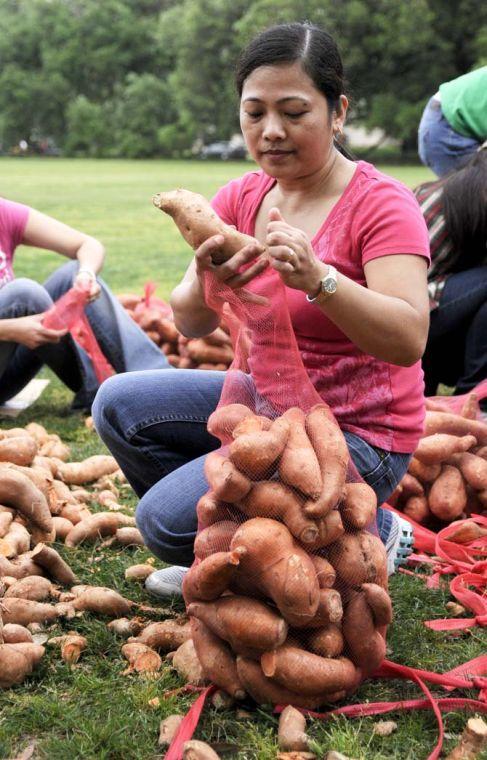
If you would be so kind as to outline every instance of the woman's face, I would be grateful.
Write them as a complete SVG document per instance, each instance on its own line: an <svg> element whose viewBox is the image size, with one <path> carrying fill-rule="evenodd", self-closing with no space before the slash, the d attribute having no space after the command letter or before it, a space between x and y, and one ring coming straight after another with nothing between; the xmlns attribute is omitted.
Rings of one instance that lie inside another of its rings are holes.
<svg viewBox="0 0 487 760"><path fill-rule="evenodd" d="M278 179L293 179L314 174L327 164L333 147L333 133L342 126L348 101L342 96L340 114L330 113L327 100L304 71L299 63L285 65L263 66L254 70L244 82L240 107L240 118L241 128L250 154L267 174Z"/></svg>

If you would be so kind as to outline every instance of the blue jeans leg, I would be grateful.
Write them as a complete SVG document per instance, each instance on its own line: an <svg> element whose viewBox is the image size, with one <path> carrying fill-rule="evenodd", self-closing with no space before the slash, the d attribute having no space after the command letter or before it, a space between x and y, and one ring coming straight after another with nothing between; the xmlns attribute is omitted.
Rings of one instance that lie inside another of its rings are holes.
<svg viewBox="0 0 487 760"><path fill-rule="evenodd" d="M161 559L169 563L189 566L193 560L193 544L197 527L196 502L209 489L204 474L204 461L207 453L220 447L219 441L207 432L206 425L209 416L218 404L225 377L224 373L193 370L172 370L165 372L130 373L111 378L101 386L92 409L97 431L119 463L140 499L136 514L137 523L149 548ZM393 454L374 448L356 436L345 433L351 455L359 471L376 492L380 504L390 495L406 470L410 455ZM385 541L391 526L380 517L381 536Z"/></svg>
<svg viewBox="0 0 487 760"><path fill-rule="evenodd" d="M423 359L423 368L425 373L426 395L434 395L439 382L455 387L455 394L467 393L487 377L487 266L482 266L461 272L451 274L447 280L438 306L431 314L429 336Z"/></svg>
<svg viewBox="0 0 487 760"><path fill-rule="evenodd" d="M473 138L467 137L455 131L443 115L440 104L432 97L425 108L420 123L418 133L418 151L422 163L430 168L439 178L454 170L459 169L467 163L479 147L479 142Z"/></svg>
<svg viewBox="0 0 487 760"><path fill-rule="evenodd" d="M21 390L38 372L44 363L48 365L70 389L77 391L81 384L81 373L72 339L68 335L58 343L45 345L34 350L12 342L0 342L0 404L9 399ZM20 278L5 285L0 291L0 319L15 318L42 313L52 306L52 299L42 285L25 278Z"/></svg>

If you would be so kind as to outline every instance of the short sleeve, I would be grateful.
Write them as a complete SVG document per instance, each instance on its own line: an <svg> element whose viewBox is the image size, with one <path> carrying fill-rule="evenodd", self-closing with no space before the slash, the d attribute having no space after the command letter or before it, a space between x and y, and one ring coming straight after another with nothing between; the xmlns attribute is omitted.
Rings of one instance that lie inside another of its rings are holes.
<svg viewBox="0 0 487 760"><path fill-rule="evenodd" d="M11 249L14 250L22 241L27 223L30 210L28 206L1 198L0 199L0 225L4 234L11 241Z"/></svg>
<svg viewBox="0 0 487 760"><path fill-rule="evenodd" d="M401 254L420 255L430 262L430 252L428 232L421 210L413 193L400 183L380 181L371 185L355 214L353 227L357 240L358 248L361 252L363 265L372 260L386 255Z"/></svg>
<svg viewBox="0 0 487 760"><path fill-rule="evenodd" d="M227 224L237 226L237 216L238 200L241 184L241 180L237 179L231 181L219 189L211 201L211 206L221 219Z"/></svg>

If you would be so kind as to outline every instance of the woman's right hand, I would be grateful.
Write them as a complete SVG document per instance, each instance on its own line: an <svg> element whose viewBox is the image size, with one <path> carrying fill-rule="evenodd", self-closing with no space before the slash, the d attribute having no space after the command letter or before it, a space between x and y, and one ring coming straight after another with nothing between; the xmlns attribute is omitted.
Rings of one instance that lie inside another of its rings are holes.
<svg viewBox="0 0 487 760"><path fill-rule="evenodd" d="M45 344L52 343L58 343L61 338L67 334L68 329L55 330L47 328L42 325L45 314L39 314L2 320L4 329L1 330L2 340L13 342L23 345L30 349L35 349Z"/></svg>
<svg viewBox="0 0 487 760"><path fill-rule="evenodd" d="M251 264L251 262L263 253L264 247L257 241L248 244L222 264L214 264L212 260L212 254L218 250L224 242L224 235L218 234L207 239L195 252L195 264L197 276L202 286L204 272L211 271L218 280L234 290L241 288L267 268L269 259L263 257ZM245 266L247 267L240 271Z"/></svg>

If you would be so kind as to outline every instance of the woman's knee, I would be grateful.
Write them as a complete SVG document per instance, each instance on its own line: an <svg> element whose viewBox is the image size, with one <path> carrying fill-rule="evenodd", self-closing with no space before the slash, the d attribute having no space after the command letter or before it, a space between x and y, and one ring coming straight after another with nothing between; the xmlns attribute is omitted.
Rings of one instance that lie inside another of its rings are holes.
<svg viewBox="0 0 487 760"><path fill-rule="evenodd" d="M113 376L104 381L97 391L92 407L92 414L95 427L97 431L103 440L110 436L110 432L115 428L119 428L120 415L125 399L130 398L133 391L128 373Z"/></svg>
<svg viewBox="0 0 487 760"><path fill-rule="evenodd" d="M26 278L18 278L9 283L4 287L2 295L11 302L13 308L18 316L32 315L42 313L50 308L53 303L52 299L43 286L33 280Z"/></svg>

